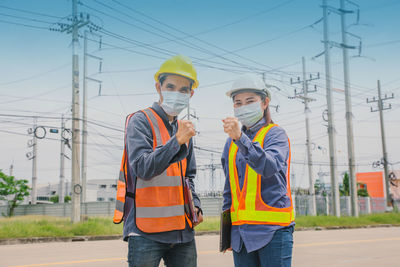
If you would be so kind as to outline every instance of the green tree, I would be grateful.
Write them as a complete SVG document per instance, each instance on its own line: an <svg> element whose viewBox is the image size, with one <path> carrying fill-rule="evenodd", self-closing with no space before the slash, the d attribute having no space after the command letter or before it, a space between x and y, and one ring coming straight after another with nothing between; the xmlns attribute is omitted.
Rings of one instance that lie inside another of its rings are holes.
<svg viewBox="0 0 400 267"><path fill-rule="evenodd" d="M343 196L349 196L350 191L349 184L349 176L347 172L344 175L343 182L343 186L340 191L340 194Z"/></svg>
<svg viewBox="0 0 400 267"><path fill-rule="evenodd" d="M0 170L0 200L4 200L7 201L8 207L7 214L2 214L10 217L14 215L14 210L24 199L24 198L30 195L29 188L27 180L18 180L13 176L8 176Z"/></svg>
<svg viewBox="0 0 400 267"><path fill-rule="evenodd" d="M60 196L56 195L51 197L50 198L49 200L54 203L58 203L59 201L59 197ZM64 203L69 203L71 201L71 197L69 196L65 196L64 199Z"/></svg>
<svg viewBox="0 0 400 267"><path fill-rule="evenodd" d="M64 203L68 203L71 202L71 196L66 195L64 198Z"/></svg>
<svg viewBox="0 0 400 267"><path fill-rule="evenodd" d="M357 190L357 195L361 197L368 197L369 195L368 191L365 185L364 188L361 188ZM361 185L361 183L356 183L359 185Z"/></svg>
<svg viewBox="0 0 400 267"><path fill-rule="evenodd" d="M358 193L357 191L358 196L363 197L368 197L369 195L368 191L366 190L368 189L363 188L362 189L358 189Z"/></svg>
<svg viewBox="0 0 400 267"><path fill-rule="evenodd" d="M50 201L54 203L58 203L59 201L59 196L57 195L50 197Z"/></svg>
<svg viewBox="0 0 400 267"><path fill-rule="evenodd" d="M340 188L340 195L343 196L350 196L349 176L347 172L344 175L343 181L343 185ZM362 188L357 190L357 195L363 197L368 197L369 195L369 194L366 188ZM358 183L356 184L361 184L359 183Z"/></svg>

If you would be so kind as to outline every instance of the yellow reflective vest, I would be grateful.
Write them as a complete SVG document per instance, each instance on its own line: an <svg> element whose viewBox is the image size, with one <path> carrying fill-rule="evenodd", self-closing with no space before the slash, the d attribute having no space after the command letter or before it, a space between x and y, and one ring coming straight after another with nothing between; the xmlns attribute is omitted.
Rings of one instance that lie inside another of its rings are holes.
<svg viewBox="0 0 400 267"><path fill-rule="evenodd" d="M229 151L229 175L232 201L231 208L231 220L233 225L254 224L263 224L287 226L294 221L293 201L291 196L289 176L290 164L290 142L288 138L289 144L289 153L287 175L286 174L287 184L287 195L290 199L291 204L290 207L282 208L278 208L270 206L263 201L261 194L261 183L262 177L247 164L246 167L244 182L242 190L240 188L236 164L236 160L238 149L237 145L232 140ZM271 128L278 126L275 124L269 124L269 125L261 128L257 133L252 142L258 142L262 148L263 148L266 135Z"/></svg>

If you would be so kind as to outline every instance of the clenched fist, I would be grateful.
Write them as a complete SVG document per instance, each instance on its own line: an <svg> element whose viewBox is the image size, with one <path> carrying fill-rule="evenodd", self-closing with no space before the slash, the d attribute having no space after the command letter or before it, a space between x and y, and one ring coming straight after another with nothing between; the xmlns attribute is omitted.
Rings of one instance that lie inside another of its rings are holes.
<svg viewBox="0 0 400 267"><path fill-rule="evenodd" d="M233 140L238 140L241 136L242 133L240 127L238 119L235 117L227 117L227 118L222 120L224 129L224 132L228 134Z"/></svg>
<svg viewBox="0 0 400 267"><path fill-rule="evenodd" d="M176 134L176 138L178 142L179 146L180 145L187 143L190 139L192 137L196 135L195 129L193 124L191 121L185 120L180 120L178 124L178 129Z"/></svg>

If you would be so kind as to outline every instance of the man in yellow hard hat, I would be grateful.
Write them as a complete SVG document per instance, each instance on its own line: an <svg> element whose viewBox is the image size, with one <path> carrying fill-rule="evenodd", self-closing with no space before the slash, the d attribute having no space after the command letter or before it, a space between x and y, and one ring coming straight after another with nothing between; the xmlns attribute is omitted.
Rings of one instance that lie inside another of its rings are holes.
<svg viewBox="0 0 400 267"><path fill-rule="evenodd" d="M197 266L197 256L193 228L203 221L200 201L194 189L193 179L196 174L196 166L192 138L196 133L193 123L188 120L177 120L178 114L188 106L189 101L198 85L197 75L190 59L182 55L178 55L166 60L155 75L155 86L159 96L159 101L155 103L151 107L132 114L127 117L125 133L125 146L124 153L117 190L117 203L114 218L115 224L124 221L123 237L128 243L129 250L128 257L129 266L158 266L162 258L168 266L184 266L188 267Z"/></svg>

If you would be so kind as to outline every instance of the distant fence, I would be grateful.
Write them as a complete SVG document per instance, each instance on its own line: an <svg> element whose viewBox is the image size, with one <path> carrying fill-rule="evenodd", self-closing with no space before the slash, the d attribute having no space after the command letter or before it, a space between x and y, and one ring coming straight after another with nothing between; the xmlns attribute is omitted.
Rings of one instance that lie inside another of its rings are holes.
<svg viewBox="0 0 400 267"><path fill-rule="evenodd" d="M16 216L25 215L43 215L63 217L71 217L71 203L57 203L55 204L47 204L25 205L21 205L14 209L14 213ZM81 208L81 214L91 216L109 216L113 215L115 206L115 202L89 202L87 203L82 203ZM7 206L0 206L0 214L6 213Z"/></svg>
<svg viewBox="0 0 400 267"><path fill-rule="evenodd" d="M57 203L55 204L19 205L14 212L16 216L27 215L43 215L65 217L71 217L71 203ZM81 214L89 216L113 216L115 206L115 202L90 202L81 204ZM385 198L380 198L358 197L359 214L380 213L385 212ZM205 216L219 216L222 209L223 199L220 197L202 197L201 200L203 212ZM317 196L316 199L317 215L333 215L332 203L328 197ZM308 215L308 208L310 201L310 196L305 195L295 196L296 215ZM350 197L340 197L341 213L342 216L351 216L351 206ZM5 206L0 206L0 217L2 213L6 213L7 207ZM396 202L399 209L400 209L400 202Z"/></svg>
<svg viewBox="0 0 400 267"><path fill-rule="evenodd" d="M21 205L14 209L14 213L16 216L27 215L43 215L65 217L71 217L71 203L56 203L54 204L47 204L25 205ZM115 202L89 202L81 204L81 214L89 216L113 216L115 206ZM201 198L202 207L204 215L209 216L218 216L222 208L222 198L216 198L208 197L206 198ZM7 210L7 206L0 206L0 218L2 213L6 213Z"/></svg>
<svg viewBox="0 0 400 267"><path fill-rule="evenodd" d="M381 213L385 212L386 208L386 198L381 198L359 197L358 200L358 204L359 214ZM317 215L333 215L333 207L332 202L330 197L316 196L316 207ZM296 215L308 215L310 202L311 197L307 195L300 195L295 197ZM351 216L351 198L348 196L341 196L340 199L340 211L342 216ZM400 204L398 201L397 206L400 210Z"/></svg>

